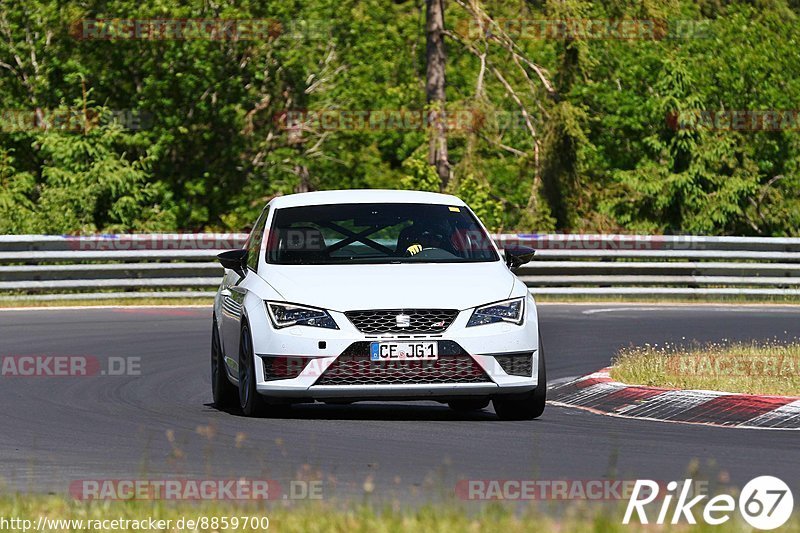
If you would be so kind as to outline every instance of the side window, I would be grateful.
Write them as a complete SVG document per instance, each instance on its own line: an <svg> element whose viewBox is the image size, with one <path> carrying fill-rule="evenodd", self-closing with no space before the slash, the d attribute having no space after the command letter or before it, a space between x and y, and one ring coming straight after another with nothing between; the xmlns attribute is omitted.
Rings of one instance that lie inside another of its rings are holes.
<svg viewBox="0 0 800 533"><path fill-rule="evenodd" d="M259 254L264 234L266 221L269 213L269 205L262 212L254 226L248 239L246 246L248 250L248 255L247 264L250 269L257 272Z"/></svg>

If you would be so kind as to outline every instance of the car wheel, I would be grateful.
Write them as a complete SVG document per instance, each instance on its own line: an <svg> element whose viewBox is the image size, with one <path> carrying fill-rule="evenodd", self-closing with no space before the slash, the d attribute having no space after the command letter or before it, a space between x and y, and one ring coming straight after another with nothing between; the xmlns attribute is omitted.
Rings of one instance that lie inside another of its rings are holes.
<svg viewBox="0 0 800 533"><path fill-rule="evenodd" d="M212 391L215 406L219 408L227 408L237 405L237 392L236 388L230 381L227 376L227 372L222 351L216 319L215 317L212 322L211 357L211 369Z"/></svg>
<svg viewBox="0 0 800 533"><path fill-rule="evenodd" d="M521 398L511 399L495 398L493 401L495 411L499 418L503 420L529 420L537 418L542 415L545 408L547 387L545 357L541 339L541 335L539 335L539 346L538 369L539 383L535 389Z"/></svg>
<svg viewBox="0 0 800 533"><path fill-rule="evenodd" d="M448 402L448 405L451 409L462 412L475 411L486 408L489 404L489 399L462 399L460 400L455 400Z"/></svg>
<svg viewBox="0 0 800 533"><path fill-rule="evenodd" d="M256 391L256 379L254 355L252 342L252 338L249 331L249 327L246 323L241 330L239 357L239 400L240 406L245 415L251 417L258 417L263 415L266 410L266 403L260 394Z"/></svg>

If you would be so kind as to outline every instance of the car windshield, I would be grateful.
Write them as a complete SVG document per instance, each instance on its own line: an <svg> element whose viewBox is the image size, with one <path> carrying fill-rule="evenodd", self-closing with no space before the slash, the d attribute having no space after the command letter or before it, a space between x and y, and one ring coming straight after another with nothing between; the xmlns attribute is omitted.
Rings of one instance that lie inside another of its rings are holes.
<svg viewBox="0 0 800 533"><path fill-rule="evenodd" d="M268 263L312 265L366 263L444 263L497 261L498 256L488 236L470 211L460 206L402 203L385 203L381 204L344 204L308 206L277 209L267 243L266 259Z"/></svg>

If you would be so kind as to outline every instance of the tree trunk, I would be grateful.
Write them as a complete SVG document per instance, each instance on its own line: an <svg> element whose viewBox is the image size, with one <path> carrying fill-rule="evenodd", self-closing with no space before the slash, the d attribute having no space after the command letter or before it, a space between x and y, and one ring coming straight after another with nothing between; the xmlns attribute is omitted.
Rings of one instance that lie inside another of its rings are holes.
<svg viewBox="0 0 800 533"><path fill-rule="evenodd" d="M567 100L557 101L556 106L551 112L545 131L543 153L544 164L542 170L542 192L549 205L551 213L556 221L556 229L561 231L574 227L576 212L575 208L579 200L578 152L580 139L576 138L567 126L567 122L574 122L574 108L570 106ZM559 96L569 94L578 71L580 58L577 48L570 46L571 41L565 40L563 58L556 77L555 87Z"/></svg>
<svg viewBox="0 0 800 533"><path fill-rule="evenodd" d="M444 113L446 100L445 91L445 74L446 54L444 44L444 12L443 0L426 0L426 29L427 39L426 48L427 62L426 85L426 100L431 110L431 135L428 160L429 164L435 167L440 180L440 186L442 190L446 189L450 176L450 165L448 160L447 139L445 126Z"/></svg>

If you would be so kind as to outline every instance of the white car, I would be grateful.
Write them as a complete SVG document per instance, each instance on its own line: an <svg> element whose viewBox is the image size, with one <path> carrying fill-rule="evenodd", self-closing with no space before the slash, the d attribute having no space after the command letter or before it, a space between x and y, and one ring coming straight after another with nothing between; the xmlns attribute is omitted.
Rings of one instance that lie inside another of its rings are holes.
<svg viewBox="0 0 800 533"><path fill-rule="evenodd" d="M546 377L535 302L525 285L511 270L532 259L533 249L506 247L504 261L478 218L464 202L454 196L418 191L351 190L304 193L278 197L268 203L253 227L245 248L218 255L226 273L214 301L212 348L212 375L214 402L222 408L239 406L247 416L260 416L290 404L305 402L348 403L364 400L431 400L446 403L456 410L483 410L492 400L496 414L503 419L532 419L541 415L545 407Z"/></svg>

